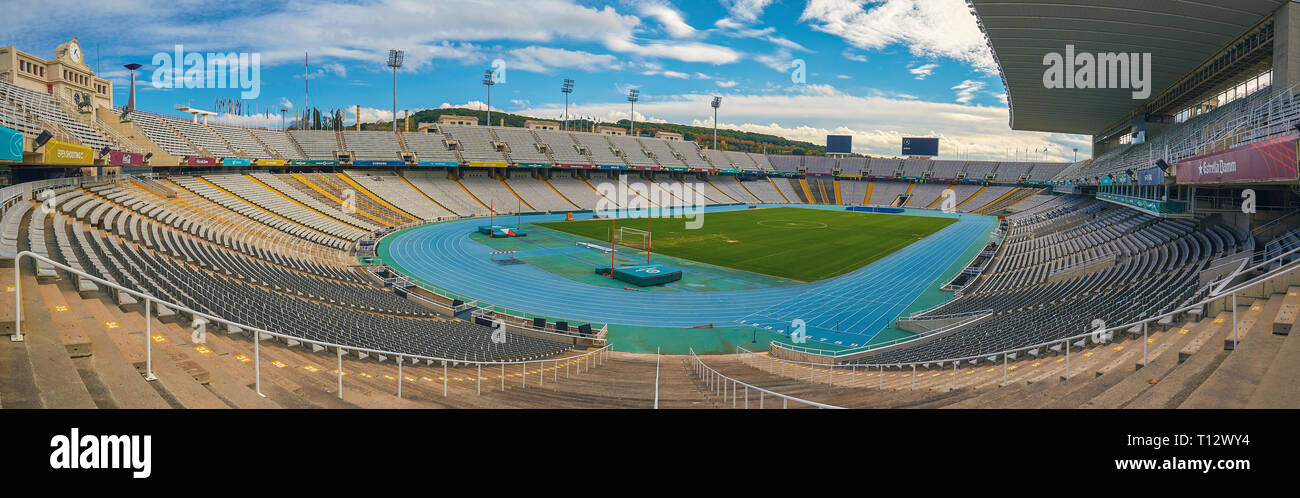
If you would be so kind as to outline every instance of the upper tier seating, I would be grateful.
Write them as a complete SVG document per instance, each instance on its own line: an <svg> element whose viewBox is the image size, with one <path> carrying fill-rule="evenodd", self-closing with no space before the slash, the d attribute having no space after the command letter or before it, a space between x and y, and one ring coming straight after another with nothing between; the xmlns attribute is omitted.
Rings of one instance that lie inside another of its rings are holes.
<svg viewBox="0 0 1300 498"><path fill-rule="evenodd" d="M214 125L207 126L223 139L232 146L240 150L244 156L255 159L274 159L273 155L269 152L261 144L247 129L226 126ZM284 134L276 133L282 136Z"/></svg>
<svg viewBox="0 0 1300 498"><path fill-rule="evenodd" d="M460 144L460 154L465 161L476 162L506 162L506 156L495 146L496 140L487 127L471 126L441 125L440 129L449 139Z"/></svg>
<svg viewBox="0 0 1300 498"><path fill-rule="evenodd" d="M282 132L262 129L249 129L248 131L258 140L266 146L269 150L285 160L302 160L306 159L295 144L290 139L288 135Z"/></svg>
<svg viewBox="0 0 1300 498"><path fill-rule="evenodd" d="M131 114L130 118L147 138L169 154L179 157L199 157L201 154L188 144L182 136L166 123L162 118L158 118L148 114L136 112Z"/></svg>
<svg viewBox="0 0 1300 498"><path fill-rule="evenodd" d="M416 133L405 133L403 137L409 150L417 155L417 159L423 161L457 161L458 159L454 151L449 149L445 141L445 136L439 133Z"/></svg>
<svg viewBox="0 0 1300 498"><path fill-rule="evenodd" d="M348 130L342 131L344 141L347 148L353 155L353 160L372 161L396 161L401 159L401 147L395 135L391 133Z"/></svg>
<svg viewBox="0 0 1300 498"><path fill-rule="evenodd" d="M303 151L309 160L333 160L337 158L336 153L339 148L338 140L334 131L312 130L290 130L289 134L292 139Z"/></svg>
<svg viewBox="0 0 1300 498"><path fill-rule="evenodd" d="M10 101L39 120L53 124L72 134L81 144L96 150L112 145L108 139L98 133L90 126L72 117L64 107L63 103L53 96L45 93L29 90L6 81L0 80L0 102ZM17 124L19 120L16 115L9 119Z"/></svg>

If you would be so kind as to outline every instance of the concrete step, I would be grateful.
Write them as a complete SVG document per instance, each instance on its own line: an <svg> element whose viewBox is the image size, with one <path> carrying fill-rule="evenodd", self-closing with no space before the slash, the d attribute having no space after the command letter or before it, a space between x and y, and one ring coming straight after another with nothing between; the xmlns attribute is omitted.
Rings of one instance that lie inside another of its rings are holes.
<svg viewBox="0 0 1300 498"><path fill-rule="evenodd" d="M1184 354L1192 355L1215 336L1229 329L1228 321L1232 313L1224 311L1212 319L1188 324L1181 328L1187 330L1186 334L1175 332L1176 336L1166 351L1171 353L1176 351L1180 354L1162 354L1148 362L1144 367L1116 382L1103 381L1103 384L1111 384L1104 391L1093 393L1094 389L1089 388L1081 389L1079 394L1094 394L1086 399L1072 395L1068 401L1063 399L1061 403L1049 403L1048 407L1064 407L1068 402L1070 406L1086 408L1121 408L1151 387L1153 379L1157 382L1175 368Z"/></svg>
<svg viewBox="0 0 1300 498"><path fill-rule="evenodd" d="M1240 337L1236 348L1187 397L1178 407L1182 408L1245 408L1275 359L1286 336L1274 334L1277 319L1286 298L1285 294L1274 294L1263 307L1263 319L1254 325L1245 338Z"/></svg>
<svg viewBox="0 0 1300 498"><path fill-rule="evenodd" d="M1300 336L1300 330L1294 322L1255 390L1246 404L1246 408L1300 408Z"/></svg>
<svg viewBox="0 0 1300 498"><path fill-rule="evenodd" d="M1181 404L1221 363L1232 350L1216 347L1220 344L1231 343L1233 332L1231 313L1228 315L1224 329L1207 342L1202 350L1189 357L1148 389L1125 406L1131 408L1174 408ZM1270 305L1267 300L1258 300L1248 304L1239 300L1237 318L1238 337L1244 341L1249 332L1257 326L1272 329L1271 320L1264 320L1264 316L1273 316L1280 305L1280 299Z"/></svg>
<svg viewBox="0 0 1300 498"><path fill-rule="evenodd" d="M56 326L73 326L69 311L55 311L62 304L46 302L40 287L54 287L38 285L36 278L25 272L22 279L24 312L27 316L24 329L24 345L27 351L27 356L36 386L39 390L42 408L92 408L96 406L78 371ZM59 320L57 324L50 315L58 315Z"/></svg>

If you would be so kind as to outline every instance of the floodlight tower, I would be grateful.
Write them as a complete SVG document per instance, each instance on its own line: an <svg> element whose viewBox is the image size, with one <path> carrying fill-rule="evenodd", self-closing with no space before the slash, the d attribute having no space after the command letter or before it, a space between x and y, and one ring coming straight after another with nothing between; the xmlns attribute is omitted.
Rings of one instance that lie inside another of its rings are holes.
<svg viewBox="0 0 1300 498"><path fill-rule="evenodd" d="M285 113L287 112L287 108L282 107L280 110L281 118L281 131L285 131Z"/></svg>
<svg viewBox="0 0 1300 498"><path fill-rule="evenodd" d="M713 149L717 150L718 146L717 131L717 113L721 103L721 96L714 96L710 104L713 110L713 125L714 130L713 137Z"/></svg>
<svg viewBox="0 0 1300 498"><path fill-rule="evenodd" d="M630 89L627 99L631 104L630 123L630 135L635 136L635 104L639 99L639 89Z"/></svg>
<svg viewBox="0 0 1300 498"><path fill-rule="evenodd" d="M565 94L565 105L564 126L564 130L567 131L568 129L569 114L568 110L569 104L569 95L573 92L574 86L574 80L570 79L564 79L561 91Z"/></svg>
<svg viewBox="0 0 1300 498"><path fill-rule="evenodd" d="M397 128L396 79L396 71L403 65L404 53L402 50L390 49L387 64L393 71L393 110L392 121L395 137L398 133Z"/></svg>
<svg viewBox="0 0 1300 498"><path fill-rule="evenodd" d="M487 125L491 127L492 123L490 118L491 114L491 106L490 102L491 88L496 83L493 77L493 71L489 69L485 71L485 73L482 82L487 88Z"/></svg>

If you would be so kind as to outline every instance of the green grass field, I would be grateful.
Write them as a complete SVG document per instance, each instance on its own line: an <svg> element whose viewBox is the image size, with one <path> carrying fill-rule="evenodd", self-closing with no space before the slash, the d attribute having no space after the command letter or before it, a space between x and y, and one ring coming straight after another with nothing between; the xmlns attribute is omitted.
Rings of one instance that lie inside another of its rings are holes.
<svg viewBox="0 0 1300 498"><path fill-rule="evenodd" d="M803 281L816 281L847 273L888 255L955 222L949 218L865 213L782 207L705 213L701 229L686 230L684 219L658 218L651 220L653 252L729 268ZM610 220L584 220L569 222L544 222L536 225L608 243L610 239ZM645 230L646 219L619 219L619 225Z"/></svg>

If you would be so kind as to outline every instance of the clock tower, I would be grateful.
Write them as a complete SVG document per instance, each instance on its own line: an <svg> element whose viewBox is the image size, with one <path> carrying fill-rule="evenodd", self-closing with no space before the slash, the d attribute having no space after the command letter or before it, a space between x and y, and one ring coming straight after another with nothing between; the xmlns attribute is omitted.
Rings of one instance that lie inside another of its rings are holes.
<svg viewBox="0 0 1300 498"><path fill-rule="evenodd" d="M56 59L70 66L88 70L89 66L85 62L85 55L78 39L75 38L70 41L64 43L58 46L56 50Z"/></svg>

